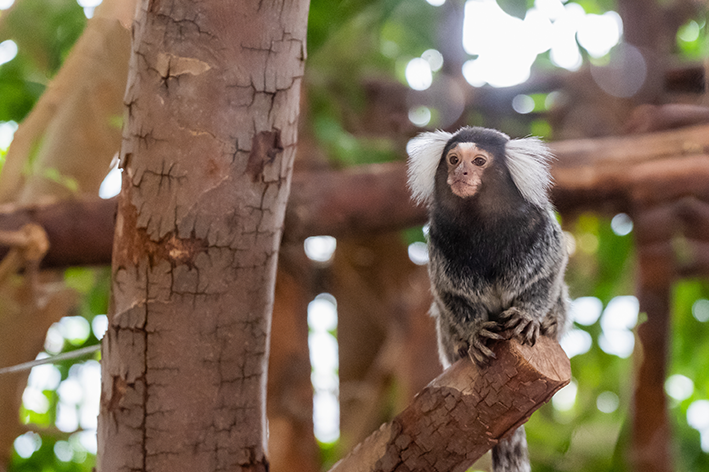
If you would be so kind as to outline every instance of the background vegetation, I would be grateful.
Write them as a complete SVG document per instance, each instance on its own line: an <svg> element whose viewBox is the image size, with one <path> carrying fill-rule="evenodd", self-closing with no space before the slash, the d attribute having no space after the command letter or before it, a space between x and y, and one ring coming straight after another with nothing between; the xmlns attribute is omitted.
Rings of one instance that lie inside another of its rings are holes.
<svg viewBox="0 0 709 472"><path fill-rule="evenodd" d="M464 86L455 56L449 61L449 51L460 53L460 39L452 38L451 17L462 14L462 4L451 1L438 7L421 0L384 0L338 1L312 0L309 20L308 57L301 124L304 158L295 165L301 169L325 166L337 168L403 159L406 140L419 130L403 115L387 123L386 129L376 129L377 103L388 100L382 84L407 85L406 64L431 48L442 51L445 66L433 75L434 83L445 74ZM579 314L574 325L575 336L566 346L572 353L573 386L532 417L527 430L535 471L627 470L623 452L629 440L629 414L635 356L612 349L614 332L631 332L644 315L633 312L633 299L621 298L635 293L635 257L632 225L623 214L617 219L590 212L563 223L574 248L567 278L574 298L588 297L578 303ZM95 426L90 413L99 410L80 381L91 377L96 361L65 362L33 372L20 415L28 430L16 440L10 471L90 471L94 463L95 444L90 437ZM86 10L74 0L20 0L0 13L0 50L7 39L17 45L17 55L0 65L0 127L7 136L25 118L58 70L87 23ZM671 356L667 386L675 442L677 470L709 470L709 432L700 435L697 411L708 412L709 386L709 286L705 279L685 279L676 283L673 290ZM70 320L52 326L44 350L51 355L98 343L108 303L109 271L104 268L74 268L63 271L64 282L81 294L81 305ZM482 109L470 108L456 123L499 127L513 136L542 135L550 140L582 135L587 131L562 124L549 103L549 91L528 94L534 99L533 114L515 113L503 92L498 95L499 112L491 116ZM705 11L698 11L680 27L667 57L679 63L706 59L709 46ZM540 55L534 66L534 78L568 73L554 65L547 52ZM600 13L619 8L612 0L578 0L587 13ZM508 13L520 17L535 4L532 0L507 0L498 2ZM406 245L424 239L420 228L401 233ZM342 453L331 444L321 443L326 459ZM0 173L8 142L0 139ZM429 127L442 126L434 107ZM592 58L582 50L585 66L605 59ZM482 88L479 97L495 96L488 86ZM613 301L622 301L621 315L613 311ZM567 98L574 103L573 89ZM678 237L678 251L683 243Z"/></svg>

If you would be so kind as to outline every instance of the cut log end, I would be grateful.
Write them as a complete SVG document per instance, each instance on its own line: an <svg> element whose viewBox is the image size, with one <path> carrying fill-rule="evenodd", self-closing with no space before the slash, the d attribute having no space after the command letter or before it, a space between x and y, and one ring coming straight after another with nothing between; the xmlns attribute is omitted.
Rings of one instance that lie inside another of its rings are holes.
<svg viewBox="0 0 709 472"><path fill-rule="evenodd" d="M464 470L506 435L528 420L532 413L550 399L552 395L570 381L571 374L569 360L556 342L543 336L534 346L524 346L515 341L497 343L492 347L498 357L484 368L478 368L468 358L460 360L435 379L417 395L411 404L391 422L384 425L359 445L346 457L332 468L330 472L359 471L429 470Z"/></svg>

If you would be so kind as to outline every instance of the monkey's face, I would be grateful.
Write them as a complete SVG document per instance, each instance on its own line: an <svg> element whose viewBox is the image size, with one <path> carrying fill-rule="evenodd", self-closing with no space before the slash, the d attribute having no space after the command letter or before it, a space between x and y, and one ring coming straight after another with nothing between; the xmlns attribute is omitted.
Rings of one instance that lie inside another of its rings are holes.
<svg viewBox="0 0 709 472"><path fill-rule="evenodd" d="M449 149L445 156L448 171L446 180L452 192L459 197L464 198L471 197L477 193L482 182L483 171L493 164L494 155L478 147L475 143L465 142L461 142Z"/></svg>

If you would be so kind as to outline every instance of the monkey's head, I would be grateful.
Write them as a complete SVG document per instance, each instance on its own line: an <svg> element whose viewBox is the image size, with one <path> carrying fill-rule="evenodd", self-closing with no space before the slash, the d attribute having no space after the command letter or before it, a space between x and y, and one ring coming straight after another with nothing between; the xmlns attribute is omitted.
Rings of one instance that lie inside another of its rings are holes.
<svg viewBox="0 0 709 472"><path fill-rule="evenodd" d="M486 194L491 199L513 192L528 202L543 208L548 204L548 190L551 184L549 165L552 155L548 147L537 138L512 139L499 131L478 127L466 127L453 134L441 131L422 133L411 141L408 147L408 183L415 201L431 206L436 199L445 197L454 199L473 200Z"/></svg>

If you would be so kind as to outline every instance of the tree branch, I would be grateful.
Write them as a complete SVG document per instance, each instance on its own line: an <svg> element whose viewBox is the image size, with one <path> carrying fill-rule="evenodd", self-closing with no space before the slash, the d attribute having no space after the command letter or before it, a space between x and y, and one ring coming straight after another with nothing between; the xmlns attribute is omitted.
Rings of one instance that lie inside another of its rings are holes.
<svg viewBox="0 0 709 472"><path fill-rule="evenodd" d="M114 222L116 211L116 200L82 199L84 200L67 200L56 203L19 208L9 204L0 207L0 230L18 230L26 224L35 223L44 228L49 239L50 247L42 262L44 267L63 267L68 266L110 264L114 230ZM0 258L7 254L8 248L0 245Z"/></svg>
<svg viewBox="0 0 709 472"><path fill-rule="evenodd" d="M444 372L417 395L409 407L362 442L347 456L335 465L329 472L389 471L410 470L437 470L464 471L503 437L527 421L533 412L570 381L571 372L569 361L560 346L549 338L541 336L534 347L524 346L514 341L499 343L492 347L498 357L482 370L466 359L459 361Z"/></svg>

